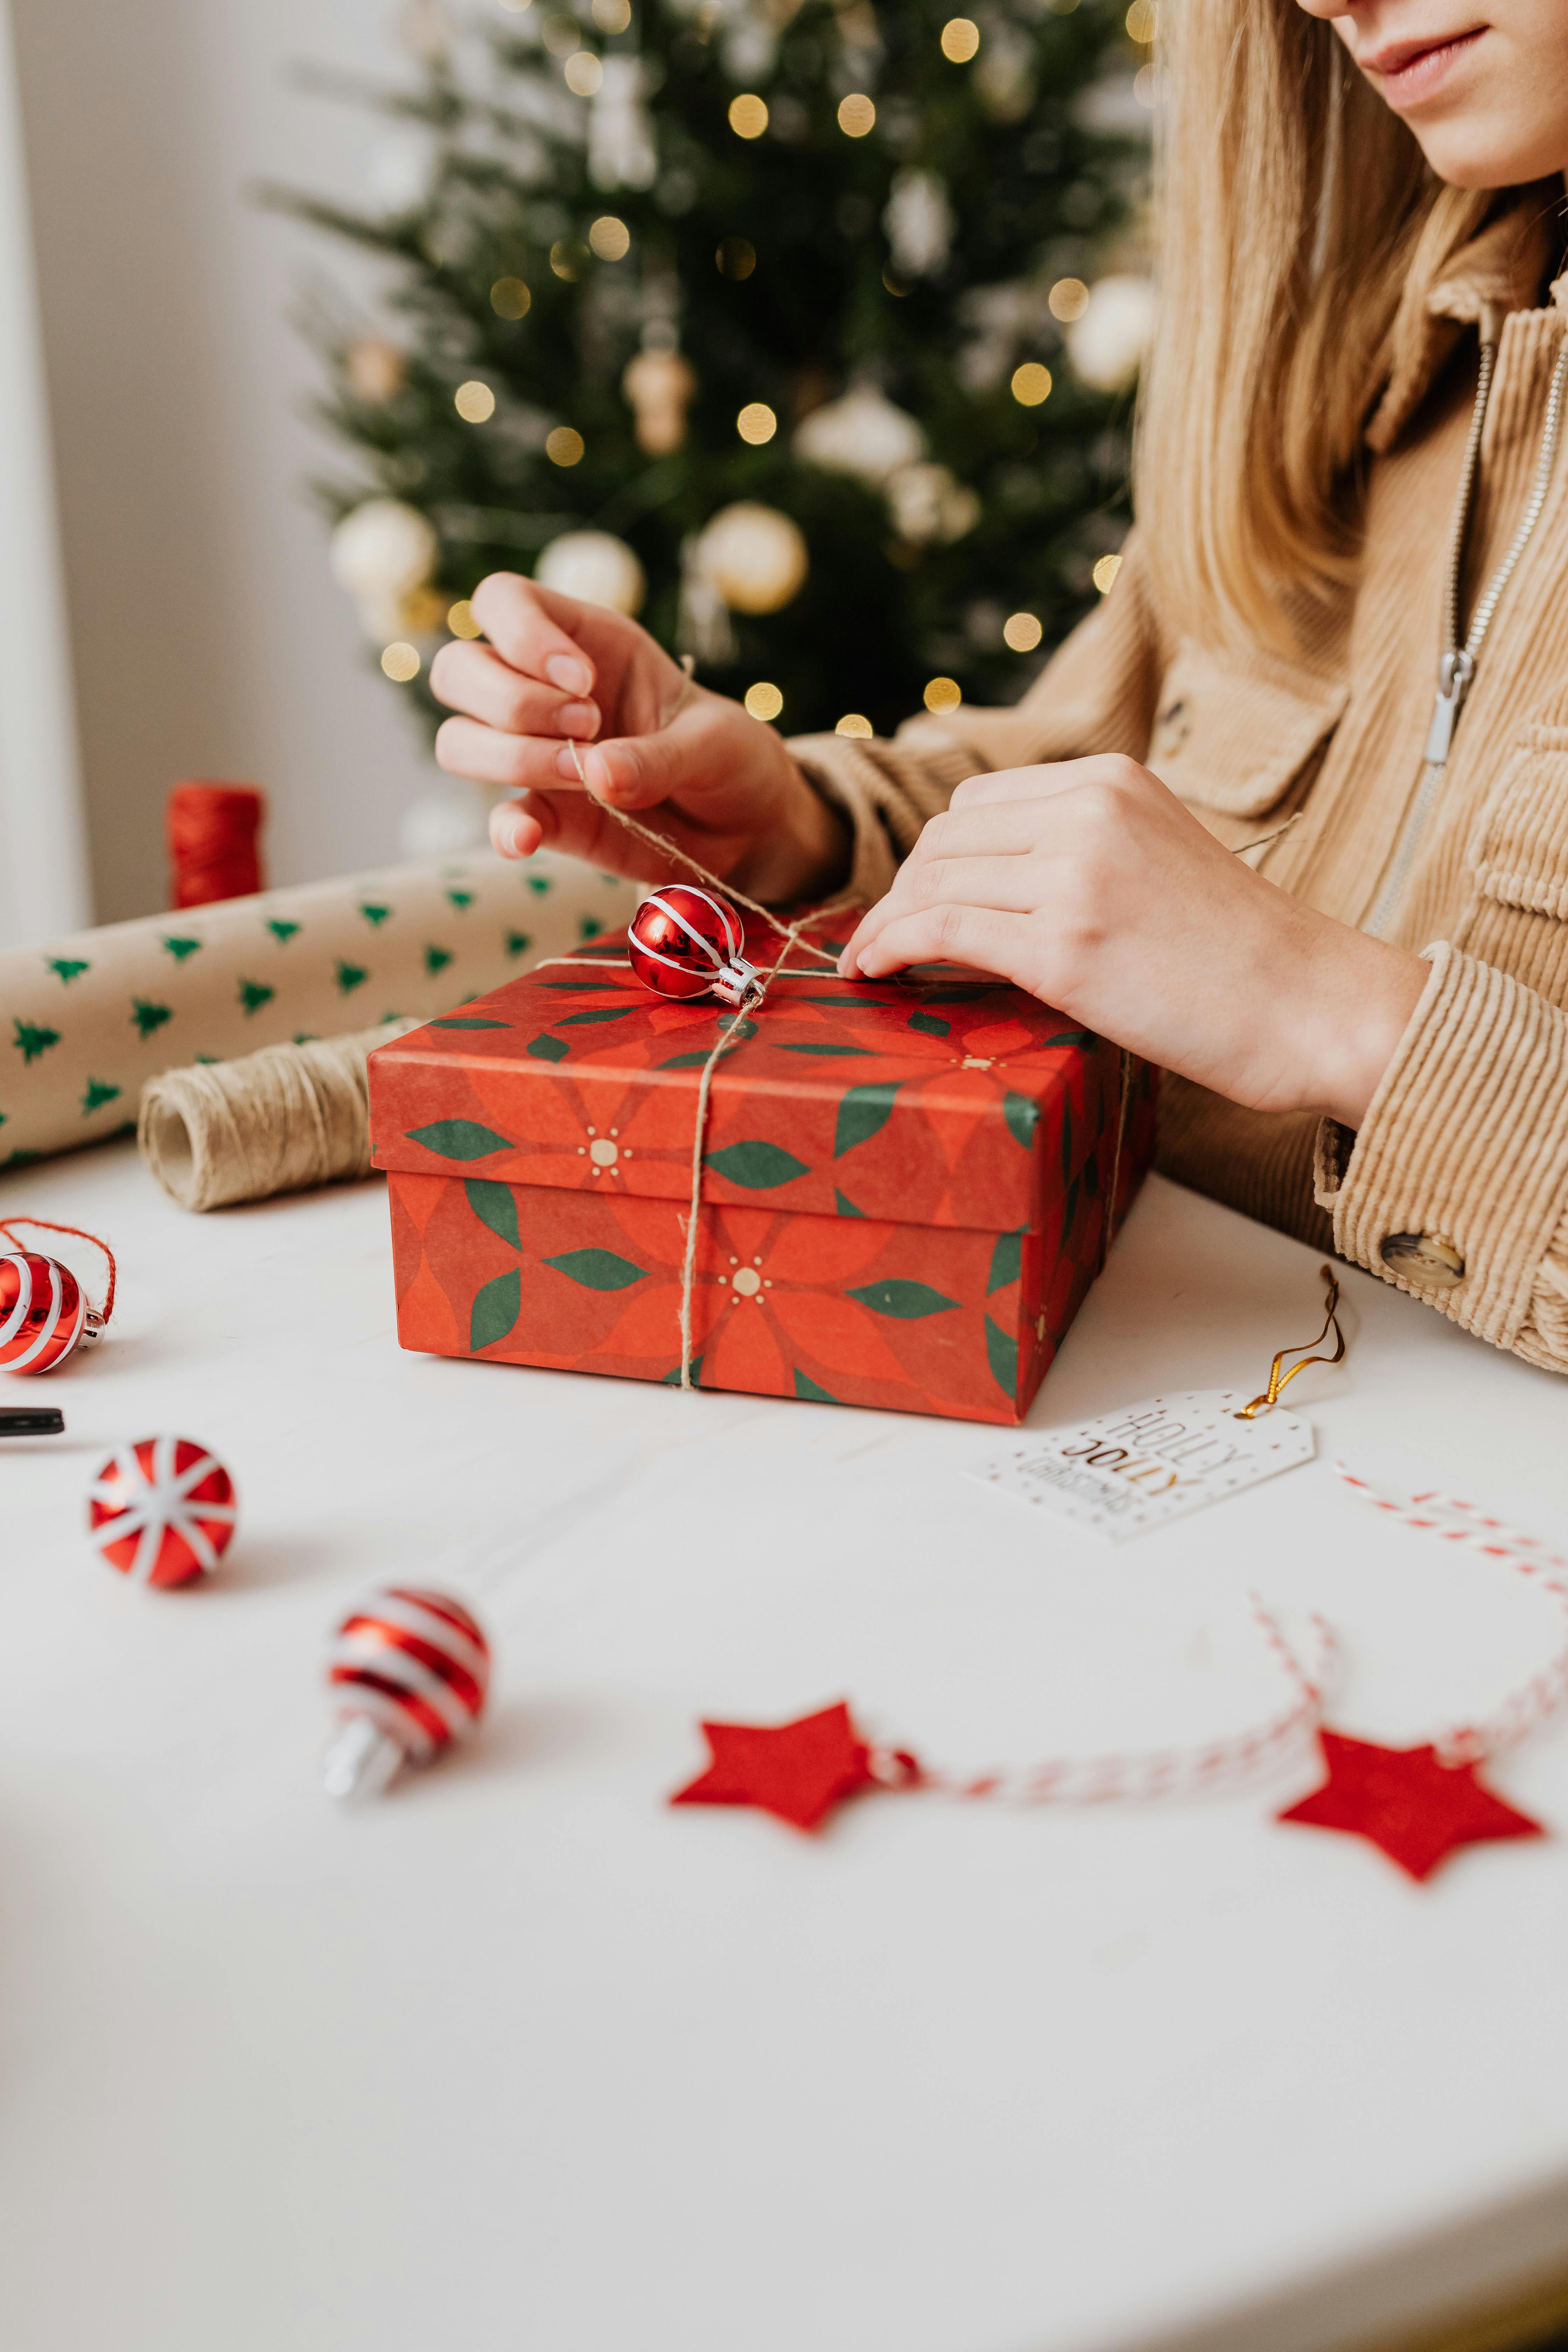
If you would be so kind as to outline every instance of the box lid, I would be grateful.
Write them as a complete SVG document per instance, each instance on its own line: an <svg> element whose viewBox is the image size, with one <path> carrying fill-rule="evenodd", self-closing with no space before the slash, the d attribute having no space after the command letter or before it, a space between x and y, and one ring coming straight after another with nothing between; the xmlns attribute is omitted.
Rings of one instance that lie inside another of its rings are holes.
<svg viewBox="0 0 1568 2352"><path fill-rule="evenodd" d="M703 1200L914 1223L1018 1232L1039 1225L1045 1204L1082 1170L1120 1099L1118 1050L1004 981L947 966L924 966L890 982L844 982L825 968L775 977L761 1010L742 1019L743 1042L719 1064L712 1085L701 1181ZM370 1056L373 1156L380 1169L674 1200L689 1199L700 1068L732 1016L710 1001L679 1003L650 994L629 969L622 933L536 970L378 1049ZM759 925L749 931L748 954L765 964L776 945Z"/></svg>

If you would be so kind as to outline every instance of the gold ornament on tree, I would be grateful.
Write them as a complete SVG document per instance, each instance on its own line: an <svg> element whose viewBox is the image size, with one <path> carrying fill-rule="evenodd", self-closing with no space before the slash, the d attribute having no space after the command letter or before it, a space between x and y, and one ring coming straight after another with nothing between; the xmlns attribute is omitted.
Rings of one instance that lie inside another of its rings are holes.
<svg viewBox="0 0 1568 2352"><path fill-rule="evenodd" d="M588 604L603 606L633 618L639 612L647 591L644 570L635 551L621 539L602 530L584 530L563 533L545 546L535 565L535 579L542 585Z"/></svg>
<svg viewBox="0 0 1568 2352"><path fill-rule="evenodd" d="M686 437L688 408L698 388L698 378L689 361L673 349L647 348L628 363L622 379L622 391L633 411L635 436L641 450L651 456L667 456L680 446Z"/></svg>
<svg viewBox="0 0 1568 2352"><path fill-rule="evenodd" d="M348 348L345 362L348 379L353 394L364 402L378 404L390 400L402 389L407 376L405 354L395 345L382 338L369 335L357 338Z"/></svg>
<svg viewBox="0 0 1568 2352"><path fill-rule="evenodd" d="M432 524L420 511L395 499L376 498L362 503L338 523L331 537L329 553L332 575L354 600L365 635L374 643L397 637L405 629L420 635L438 627L446 602L427 588L439 559L439 541Z"/></svg>
<svg viewBox="0 0 1568 2352"><path fill-rule="evenodd" d="M806 540L790 517L760 502L739 501L721 510L703 530L694 550L695 569L730 610L753 615L769 614L785 606L802 588L810 568Z"/></svg>

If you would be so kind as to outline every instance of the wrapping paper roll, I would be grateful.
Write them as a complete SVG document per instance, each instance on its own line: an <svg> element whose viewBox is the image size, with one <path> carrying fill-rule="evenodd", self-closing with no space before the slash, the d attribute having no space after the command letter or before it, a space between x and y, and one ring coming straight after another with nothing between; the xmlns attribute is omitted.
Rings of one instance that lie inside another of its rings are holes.
<svg viewBox="0 0 1568 2352"><path fill-rule="evenodd" d="M240 1056L269 1045L328 1036L399 1018L428 1019L630 919L639 895L636 887L549 852L521 865L486 854L415 864L98 929L40 949L0 953L0 1169L101 1139L133 1127L142 1083L172 1067Z"/></svg>

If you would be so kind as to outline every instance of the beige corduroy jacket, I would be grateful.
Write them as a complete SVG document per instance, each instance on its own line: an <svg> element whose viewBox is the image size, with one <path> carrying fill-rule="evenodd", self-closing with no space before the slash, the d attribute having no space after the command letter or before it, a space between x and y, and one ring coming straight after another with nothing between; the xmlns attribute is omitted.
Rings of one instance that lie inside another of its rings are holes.
<svg viewBox="0 0 1568 2352"><path fill-rule="evenodd" d="M1568 321L1568 277L1545 290L1553 259L1542 224L1520 213L1491 225L1436 284L1369 421L1364 560L1359 581L1291 664L1266 655L1221 657L1181 639L1153 610L1134 534L1111 593L1058 650L1019 706L915 719L891 742L812 736L792 746L811 779L854 820L856 888L872 898L961 779L983 772L1113 751L1145 761L1226 844L1236 847L1300 809L1300 822L1253 860L1285 888L1346 924L1364 925L1380 897L1419 782L1435 694L1447 547L1474 397L1482 312L1504 313L1468 543L1461 611L1468 615L1515 531L1541 453L1550 382ZM1487 636L1435 807L1387 937L1428 957L1432 975L1357 1135L1308 1115L1248 1112L1184 1080L1165 1081L1159 1163L1170 1176L1376 1273L1485 1339L1548 1369L1568 1372L1568 446L1563 449L1541 519Z"/></svg>

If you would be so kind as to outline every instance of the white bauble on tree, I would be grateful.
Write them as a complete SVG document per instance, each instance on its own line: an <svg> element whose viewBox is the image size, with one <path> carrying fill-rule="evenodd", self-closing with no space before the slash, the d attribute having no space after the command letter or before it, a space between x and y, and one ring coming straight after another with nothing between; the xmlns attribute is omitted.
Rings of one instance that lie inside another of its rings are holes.
<svg viewBox="0 0 1568 2352"><path fill-rule="evenodd" d="M1136 377L1149 348L1155 324L1156 297L1152 282L1141 277L1119 274L1103 278L1091 289L1086 309L1067 331L1068 349L1074 371L1083 383L1098 391L1113 392L1127 389Z"/></svg>
<svg viewBox="0 0 1568 2352"><path fill-rule="evenodd" d="M693 554L695 568L731 610L754 615L769 614L784 607L802 588L810 568L805 538L790 517L760 502L739 501L719 511L699 537Z"/></svg>
<svg viewBox="0 0 1568 2352"><path fill-rule="evenodd" d="M894 271L906 278L937 274L946 267L956 225L944 180L933 172L909 168L897 173L881 219L889 240Z"/></svg>
<svg viewBox="0 0 1568 2352"><path fill-rule="evenodd" d="M379 643L396 635L403 624L404 601L426 584L439 559L439 538L426 517L403 501L378 497L362 503L338 523L330 539L329 558L334 578L353 598L367 635Z"/></svg>
<svg viewBox="0 0 1568 2352"><path fill-rule="evenodd" d="M894 526L901 539L913 545L953 542L978 523L982 510L980 499L972 488L959 482L947 467L933 463L919 463L901 467L888 479L885 488Z"/></svg>
<svg viewBox="0 0 1568 2352"><path fill-rule="evenodd" d="M604 606L631 617L640 610L646 594L646 580L642 565L634 551L619 538L598 530L569 530L547 544L535 563L534 576L540 584L588 604Z"/></svg>
<svg viewBox="0 0 1568 2352"><path fill-rule="evenodd" d="M889 402L879 389L869 384L854 387L839 398L813 410L795 430L793 445L797 457L826 470L847 473L879 488L901 467L917 462L926 456L926 436L916 419Z"/></svg>

